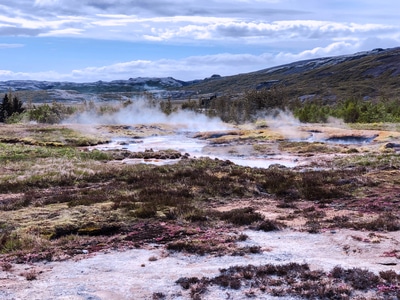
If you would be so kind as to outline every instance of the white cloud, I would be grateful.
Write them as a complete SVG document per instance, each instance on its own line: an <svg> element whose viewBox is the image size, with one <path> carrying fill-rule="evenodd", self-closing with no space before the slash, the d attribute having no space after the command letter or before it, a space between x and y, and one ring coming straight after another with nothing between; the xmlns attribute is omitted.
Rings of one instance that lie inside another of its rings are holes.
<svg viewBox="0 0 400 300"><path fill-rule="evenodd" d="M53 71L35 72L16 72L9 70L1 70L0 68L0 80L2 81L13 80L32 80L55 81L62 81L68 79L72 80L73 78L68 74L61 74L57 72Z"/></svg>
<svg viewBox="0 0 400 300"><path fill-rule="evenodd" d="M39 6L44 6L57 4L60 1L56 0L35 0L34 5Z"/></svg>
<svg viewBox="0 0 400 300"><path fill-rule="evenodd" d="M285 62L292 62L302 60L310 59L318 57L323 57L334 56L339 55L344 53L349 54L353 53L358 51L359 45L357 42L353 43L341 41L342 42L337 42L330 44L325 47L318 47L300 52L301 53L280 53L275 57L276 61Z"/></svg>
<svg viewBox="0 0 400 300"><path fill-rule="evenodd" d="M62 36L66 36L81 35L84 31L83 29L71 28L65 28L67 29L53 30L49 31L45 33L38 35L43 37L54 36L58 36L58 37Z"/></svg>
<svg viewBox="0 0 400 300"><path fill-rule="evenodd" d="M23 32L26 30L36 30L37 34L41 32L44 34L51 32L55 30L61 30L60 34L64 35L63 30L69 30L73 28L78 29L79 26L84 27L86 23L87 19L79 16L74 16L56 17L52 19L48 19L40 17L29 17L20 13L18 16L12 17L8 16L0 15L0 30L2 27L15 28L16 30L14 35L19 35L18 32ZM25 35L24 32L20 35Z"/></svg>
<svg viewBox="0 0 400 300"><path fill-rule="evenodd" d="M281 40L294 39L323 39L323 40L346 37L369 35L384 35L394 33L400 30L400 26L392 26L367 23L363 24L353 23L343 23L323 21L307 20L294 20L269 22L248 22L223 18L220 19L216 18L197 18L194 20L185 20L188 18L168 18L170 22L164 18L148 19L144 20L132 17L128 17L117 19L110 19L92 22L91 25L106 27L110 27L114 26L127 33L132 29L129 25L135 23L134 28L137 33L132 39L151 39L155 41L165 41L184 40L191 41L191 39L216 41L228 39L233 39L237 41L241 39L245 42L247 39L258 38L259 44L264 44L266 40L277 39ZM107 34L113 34L110 30Z"/></svg>
<svg viewBox="0 0 400 300"><path fill-rule="evenodd" d="M135 16L113 15L99 15L100 20L81 21L86 24L90 24L90 30L82 30L82 36L100 38L95 32L101 32L102 38L136 41L149 40L153 41L180 42L190 43L194 40L220 43L226 41L230 42L259 44L263 45L278 41L309 40L330 40L369 36L381 37L396 35L400 30L400 26L391 26L382 24L364 23L353 23L307 20L290 20L269 22L251 21L245 21L231 18L187 17L139 18Z"/></svg>
<svg viewBox="0 0 400 300"><path fill-rule="evenodd" d="M0 44L0 49L18 48L24 47L24 45L22 44Z"/></svg>
<svg viewBox="0 0 400 300"><path fill-rule="evenodd" d="M94 21L92 24L103 26L124 26L130 23L165 23L170 24L169 26L179 23L209 24L212 24L220 22L227 22L236 20L232 18L218 17L194 16L183 16L161 17L143 18L136 15L128 15L120 14L116 15L110 14L98 14L95 16L99 17L98 21Z"/></svg>
<svg viewBox="0 0 400 300"><path fill-rule="evenodd" d="M14 35L20 34L25 35L24 29L41 30L28 35L57 36L74 36L78 34L86 38L94 38L137 41L149 40L156 41L185 42L190 43L193 39L197 40L214 41L235 40L240 42L257 41L261 44L274 39L284 40L291 39L320 39L325 40L348 36L393 34L400 31L400 25L389 25L373 21L373 15L365 22L352 22L350 18L333 20L329 19L321 21L323 14L318 19L310 19L311 13L306 14L309 19L304 19L305 13L304 8L295 1L291 1L294 10L283 9L287 6L287 1L257 1L257 5L252 1L211 1L205 5L201 5L194 1L181 2L176 0L147 2L121 1L117 2L113 1L66 0L35 0L33 7L28 0L23 0L19 7L4 6L5 14L0 13L0 26L11 26L16 28ZM327 13L328 3L324 12L324 5L319 5L315 10ZM0 31L0 35L9 35L12 30ZM280 19L269 17L276 14L280 15ZM309 9L311 5L307 2L304 6ZM42 6L46 6L45 11Z"/></svg>
<svg viewBox="0 0 400 300"><path fill-rule="evenodd" d="M213 74L218 74L224 76L255 71L296 61L314 58L338 55L343 53L350 54L358 51L361 45L357 42L351 42L336 42L323 47L317 47L296 53L282 52L275 54L267 53L263 53L259 55L245 54L235 54L225 53L214 55L196 56L192 56L181 59L135 60L108 65L97 67L90 67L73 70L69 73L64 74L52 71L48 72L32 73L15 73L6 70L0 71L0 80L13 79L32 79L54 81L77 81L84 82L101 80L108 81L119 79L125 79L137 77L172 77L182 80L187 80L200 79L209 77Z"/></svg>

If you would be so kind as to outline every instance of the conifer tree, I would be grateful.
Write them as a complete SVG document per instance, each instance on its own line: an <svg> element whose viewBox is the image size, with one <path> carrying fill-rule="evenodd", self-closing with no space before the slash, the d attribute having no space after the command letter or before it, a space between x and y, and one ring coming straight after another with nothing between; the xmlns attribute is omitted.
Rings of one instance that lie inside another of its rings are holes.
<svg viewBox="0 0 400 300"><path fill-rule="evenodd" d="M23 112L24 110L22 100L21 102L17 96L13 96L11 92L9 92L9 93L5 95L0 106L0 122L4 122L15 113L19 114Z"/></svg>

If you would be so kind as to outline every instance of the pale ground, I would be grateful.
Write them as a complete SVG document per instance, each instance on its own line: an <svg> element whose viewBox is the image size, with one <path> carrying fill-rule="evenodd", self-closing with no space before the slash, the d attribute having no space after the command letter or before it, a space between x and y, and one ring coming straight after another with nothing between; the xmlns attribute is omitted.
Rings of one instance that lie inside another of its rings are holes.
<svg viewBox="0 0 400 300"><path fill-rule="evenodd" d="M219 274L219 269L235 265L285 264L291 262L308 263L312 269L323 269L328 271L337 265L347 268L357 267L375 272L390 270L399 271L399 260L394 257L385 257L384 252L400 249L400 233L378 233L372 241L369 232L352 231L347 230L328 231L316 234L287 230L268 233L248 230L243 232L250 237L242 246L257 245L262 247L263 253L244 256L200 256L177 253L169 253L153 244L149 249L132 249L121 252L113 252L81 255L81 259L73 261L42 263L27 265L14 265L10 272L0 272L0 298L5 300L18 299L47 299L78 300L119 299L123 300L138 299L152 299L154 293L160 292L167 296L166 299L189 299L188 292L183 290L175 281L182 277L213 277ZM237 291L217 287L213 287L204 295L203 299L242 299L247 288ZM34 270L39 273L36 280L28 281L20 274ZM265 294L258 294L257 299L277 299Z"/></svg>
<svg viewBox="0 0 400 300"><path fill-rule="evenodd" d="M242 246L258 245L263 249L263 253L244 256L199 256L180 253L169 253L156 245L151 246L147 249L131 249L121 252L95 253L81 254L79 259L60 262L40 263L28 265L14 265L10 271L0 271L0 299L8 300L15 299L38 299L43 300L58 299L66 300L153 299L153 293L160 292L167 296L166 299L189 299L188 291L184 291L175 281L182 277L213 277L219 274L219 269L235 265L285 264L290 262L307 263L314 269L330 270L337 265L347 268L357 267L370 270L376 273L387 270L400 271L400 262L397 257L385 257L384 252L400 251L400 232L371 234L367 231L355 231L343 229L312 234L287 229L282 231L269 233L248 230L244 232L250 238ZM246 286L239 291L229 290L217 287L211 287L202 299L243 299ZM197 142L201 144L185 144L183 148L190 146L192 156L199 155L197 146L204 147L204 142ZM36 280L27 281L24 274L32 271L38 273ZM264 294L258 294L256 299L277 299ZM267 212L261 210L263 214L279 215L281 211ZM289 157L289 163L297 162L297 158ZM271 159L275 164L284 162L276 161L276 156ZM297 228L296 224L291 224L293 228ZM381 134L379 138L384 138ZM268 158L263 159L268 162Z"/></svg>

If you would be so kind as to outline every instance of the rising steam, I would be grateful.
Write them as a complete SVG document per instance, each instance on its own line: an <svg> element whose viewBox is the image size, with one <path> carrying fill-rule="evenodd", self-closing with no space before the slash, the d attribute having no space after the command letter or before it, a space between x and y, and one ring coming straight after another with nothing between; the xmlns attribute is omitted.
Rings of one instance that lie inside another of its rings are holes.
<svg viewBox="0 0 400 300"><path fill-rule="evenodd" d="M293 113L289 111L276 110L269 114L265 115L258 120L260 120L268 125L268 127L281 134L284 138L293 140L300 139L304 138L305 132L299 127L303 124L295 117L294 117Z"/></svg>
<svg viewBox="0 0 400 300"><path fill-rule="evenodd" d="M106 125L122 125L145 124L153 124L157 123L168 124L173 124L186 131L207 131L224 130L228 129L228 125L224 123L218 118L211 118L203 114L185 110L179 110L168 115L161 111L159 105L152 103L145 99L132 100L132 103L126 106L121 106L113 111L104 113L99 113L98 109L93 108L75 114L63 123Z"/></svg>

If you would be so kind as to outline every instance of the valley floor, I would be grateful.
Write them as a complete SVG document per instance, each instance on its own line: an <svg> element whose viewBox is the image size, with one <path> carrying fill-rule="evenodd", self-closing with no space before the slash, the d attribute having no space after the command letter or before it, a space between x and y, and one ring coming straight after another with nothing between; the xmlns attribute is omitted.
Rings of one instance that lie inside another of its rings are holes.
<svg viewBox="0 0 400 300"><path fill-rule="evenodd" d="M270 128L234 128L218 132L201 132L189 137L201 142L202 152L188 153L178 145L176 149L145 149L146 136L169 135L177 129L160 125L135 127L99 126L93 136L81 135L79 130L60 126L37 128L22 126L0 127L0 238L1 246L0 299L235 299L397 299L400 295L400 165L399 152L400 132L384 128L352 129L319 125L297 126L296 131L277 131ZM288 157L293 166L275 163L263 168L236 165L231 162L244 156L264 160ZM332 143L341 137L351 143ZM116 149L104 149L110 140ZM125 143L116 144L114 139L122 137ZM153 159L162 163L153 166ZM138 145L144 149L133 150Z"/></svg>

